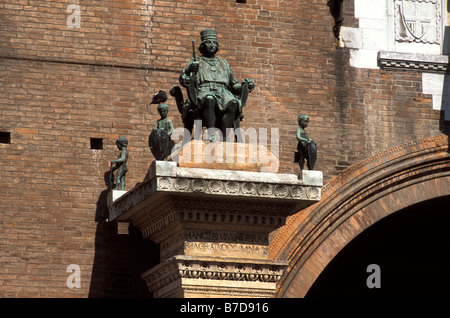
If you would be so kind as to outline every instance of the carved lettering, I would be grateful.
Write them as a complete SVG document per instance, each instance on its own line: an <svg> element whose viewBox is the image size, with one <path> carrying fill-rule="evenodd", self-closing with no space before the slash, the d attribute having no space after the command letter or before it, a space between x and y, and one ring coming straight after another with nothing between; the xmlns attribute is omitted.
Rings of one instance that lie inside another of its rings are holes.
<svg viewBox="0 0 450 318"><path fill-rule="evenodd" d="M269 248L267 246L253 245L236 244L224 243L198 242L185 242L185 249L193 249L201 251L206 251L229 252L233 252L251 254L259 254L267 256L269 252Z"/></svg>
<svg viewBox="0 0 450 318"><path fill-rule="evenodd" d="M185 234L185 239L188 241L193 241L216 242L228 242L241 243L264 244L268 244L268 239L267 235L262 234L246 233L233 233L221 231L216 232L208 231L198 232L200 231L187 231Z"/></svg>

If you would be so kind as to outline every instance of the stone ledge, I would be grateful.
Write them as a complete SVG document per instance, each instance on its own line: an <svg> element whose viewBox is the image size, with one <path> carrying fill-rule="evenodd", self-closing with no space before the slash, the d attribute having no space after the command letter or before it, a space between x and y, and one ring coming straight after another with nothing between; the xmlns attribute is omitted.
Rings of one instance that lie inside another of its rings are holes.
<svg viewBox="0 0 450 318"><path fill-rule="evenodd" d="M192 178L201 178L205 180L224 180L233 181L262 182L296 184L302 184L312 186L323 186L323 175L322 171L308 170L304 170L300 178L293 174L287 174L267 172L238 171L234 170L211 169L203 168L198 168L178 167L177 162L165 161L153 161L149 168L148 177L150 179L157 177L169 177Z"/></svg>
<svg viewBox="0 0 450 318"><path fill-rule="evenodd" d="M114 202L117 200L127 192L128 191L122 190L112 190L108 193L107 200L107 204L108 208L111 208Z"/></svg>
<svg viewBox="0 0 450 318"><path fill-rule="evenodd" d="M110 220L125 221L132 215L140 210L139 205L151 197L155 200L164 195L192 195L192 199L198 197L207 198L205 197L216 198L230 196L236 198L255 199L268 202L275 201L280 203L284 201L292 203L294 209L291 213L297 212L301 209L320 200L323 176L321 171L303 171L302 181L292 174L283 174L271 173L192 168L180 168L173 162L154 161L151 166L146 180L125 194L113 203L109 208Z"/></svg>
<svg viewBox="0 0 450 318"><path fill-rule="evenodd" d="M401 70L422 71L438 73L444 73L450 71L449 56L445 55L422 54L414 53L405 53L382 51L378 51L378 64L381 69L396 69Z"/></svg>

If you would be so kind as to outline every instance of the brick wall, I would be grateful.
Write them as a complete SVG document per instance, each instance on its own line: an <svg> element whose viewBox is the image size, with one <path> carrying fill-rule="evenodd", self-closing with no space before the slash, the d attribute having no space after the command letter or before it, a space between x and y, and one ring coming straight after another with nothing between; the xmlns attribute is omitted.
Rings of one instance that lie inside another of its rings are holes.
<svg viewBox="0 0 450 318"><path fill-rule="evenodd" d="M257 86L246 104L243 128L278 128L280 133L280 172L297 173L299 168L292 162L297 143L295 136L298 114L307 113L311 118L307 131L318 144L317 170L324 170L325 182L350 165L392 146L433 135L447 129L439 111L432 110L430 96L421 94L421 75L413 72L393 72L350 68L348 49L337 49L332 31L333 21L325 0L297 1L249 0L243 5L232 0L158 1L151 0L113 1L44 1L4 0L0 7L0 131L11 133L11 144L0 144L0 200L2 207L0 246L0 295L7 297L55 297L150 296L139 274L158 262L157 247L143 240L133 228L128 229L105 221L107 213L106 200L109 162L119 154L114 142L119 135L129 138L130 157L127 190L142 181L153 158L147 144L148 136L158 117L156 107L148 104L154 92L178 84L178 75L191 55L191 39L199 43L199 32L205 28L215 28L219 31L220 55L228 60L238 79L253 78ZM81 288L68 289L66 268L70 263L81 266ZM66 8L72 3L80 5L81 28L68 28ZM175 127L182 127L173 99L168 100ZM103 150L90 149L90 138L103 138ZM345 11L350 16L351 11L348 6Z"/></svg>

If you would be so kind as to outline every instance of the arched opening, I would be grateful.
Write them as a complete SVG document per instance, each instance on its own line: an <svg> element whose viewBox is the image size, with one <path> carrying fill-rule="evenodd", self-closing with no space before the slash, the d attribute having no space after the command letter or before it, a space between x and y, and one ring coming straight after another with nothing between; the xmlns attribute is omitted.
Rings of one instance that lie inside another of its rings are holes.
<svg viewBox="0 0 450 318"><path fill-rule="evenodd" d="M351 241L325 268L305 296L307 297L450 297L450 254L448 250L450 239L448 229L450 222L450 196L446 196L430 200L411 206L384 218L368 228ZM372 282L371 275L376 272L367 269L370 264L375 264L379 266L379 289L367 283L367 279Z"/></svg>
<svg viewBox="0 0 450 318"><path fill-rule="evenodd" d="M326 184L322 189L322 198L320 202L292 216L271 241L271 257L275 259L288 260L289 264L278 285L277 297L297 297L314 296L313 291L309 291L323 273L329 264L337 262L349 253L350 260L344 260L344 265L340 265L341 270L346 268L347 272L329 276L336 280L339 275L342 282L348 285L345 278L349 271L360 273L364 288L366 280L371 273L367 273L367 265L381 263L381 255L393 254L395 256L401 255L400 250L406 251L412 247L417 249L405 254L411 262L425 266L427 260L432 264L442 264L434 259L437 254L440 258L445 253L443 245L434 242L430 235L443 234L448 216L443 212L433 212L450 210L450 156L448 150L449 141L447 135L439 135L392 148L354 165ZM411 219L424 224L413 231L401 225L407 221L401 215L420 215ZM388 247L378 250L379 260L369 260L371 252L362 260L357 258L372 249L372 256L382 243ZM395 248L387 244L396 240L410 240L411 244L404 243ZM362 269L348 269L353 258L353 263L361 262ZM440 253L429 253L431 246L441 246ZM384 266L384 276L389 276L388 266ZM363 239L373 231L377 232L368 239ZM388 226L392 224L397 225L389 231ZM420 213L427 213L423 221ZM396 258L391 258L397 262L404 262ZM341 292L333 296L344 296ZM323 290L330 288L322 285ZM321 286L318 280L316 288ZM330 272L335 267L330 265ZM412 270L408 275L414 275Z"/></svg>

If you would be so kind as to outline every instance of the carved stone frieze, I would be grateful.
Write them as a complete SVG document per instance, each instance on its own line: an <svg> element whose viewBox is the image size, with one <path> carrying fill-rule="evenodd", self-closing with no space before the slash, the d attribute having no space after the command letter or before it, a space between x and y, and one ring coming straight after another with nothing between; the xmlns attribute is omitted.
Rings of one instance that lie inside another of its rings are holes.
<svg viewBox="0 0 450 318"><path fill-rule="evenodd" d="M151 292L153 292L177 281L182 285L184 280L188 281L191 289L201 289L206 286L206 281L213 281L230 282L229 287L225 284L219 284L221 294L227 289L229 293L234 294L232 282L240 282L245 288L245 284L249 284L248 287L260 285L261 292L268 287L263 283L272 283L275 288L275 283L280 280L282 274L288 263L283 261L264 261L240 259L200 257L184 256L178 256L173 257L142 274L142 277L146 282Z"/></svg>
<svg viewBox="0 0 450 318"><path fill-rule="evenodd" d="M289 175L273 173L237 172L231 174L226 171L216 171L205 169L194 169L173 167L166 164L158 163L167 170L152 167L157 171L151 174L148 178L123 195L109 206L110 220L120 221L120 216L126 217L125 213L130 211L151 196L163 194L188 194L207 195L215 198L232 196L277 201L277 199L296 202L297 210L320 200L320 194L322 183L322 176L320 171L307 171L313 176L311 183L305 182ZM195 199L195 196L190 196L190 200Z"/></svg>
<svg viewBox="0 0 450 318"><path fill-rule="evenodd" d="M272 298L274 293L275 288L270 289L268 288L253 288L233 287L229 286L225 288L206 286L187 286L183 288L183 292L194 296L198 298L207 295L210 297L216 297L239 298ZM170 295L170 297L176 297L174 294L174 296Z"/></svg>
<svg viewBox="0 0 450 318"><path fill-rule="evenodd" d="M272 184L268 182L261 182L233 181L213 179L211 180L202 180L190 178L168 177L161 177L156 180L159 190L182 192L192 192L210 194L229 195L250 196L296 199L300 198L317 200L317 199L320 194L320 187L300 185L282 184ZM298 195L302 188L307 190L306 195L300 196ZM312 188L314 188L315 192L308 191ZM314 193L310 196L308 193Z"/></svg>
<svg viewBox="0 0 450 318"><path fill-rule="evenodd" d="M157 191L183 193L197 193L232 196L239 196L261 198L277 198L298 200L300 199L317 201L320 200L320 187L314 186L295 185L287 184L273 184L262 182L256 182L217 180L202 180L190 178L164 177L158 177L143 184L142 184L116 201L110 208L110 215L117 216L128 210Z"/></svg>
<svg viewBox="0 0 450 318"><path fill-rule="evenodd" d="M153 233L159 232L173 222L177 221L185 224L189 223L188 228L192 230L197 229L201 231L205 227L205 223L208 223L208 228L216 233L222 229L231 230L235 231L240 229L240 231L260 228L260 231L269 232L283 225L287 216L293 211L293 204L288 202L269 203L265 202L250 202L240 199L231 200L224 198L205 200L197 198L171 197L170 196L158 204L154 205L133 215L130 220L136 227L140 229L146 238L150 238Z"/></svg>
<svg viewBox="0 0 450 318"><path fill-rule="evenodd" d="M312 186L277 184L273 185L268 183L243 182L219 180L202 180L186 178L182 178L160 177L142 184L137 188L123 196L112 205L110 209L110 216L113 218L127 211L157 191L163 192L190 193L198 193L219 195L251 197L264 199L265 198L277 198L289 200L310 200L315 202L320 200L320 187ZM267 204L263 204L263 208L267 209ZM192 200L190 202L187 206L191 206Z"/></svg>

